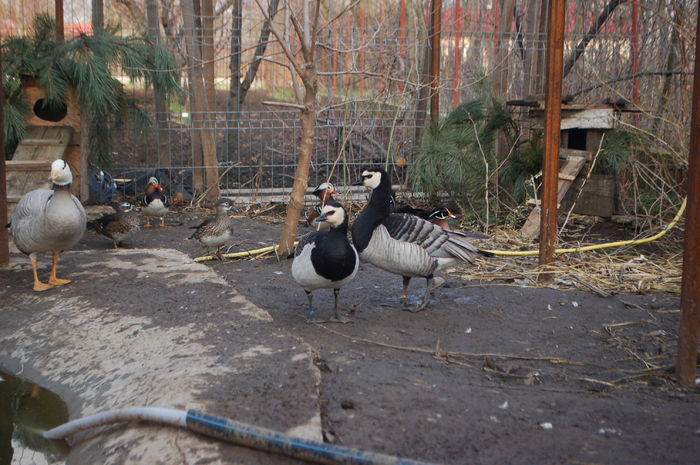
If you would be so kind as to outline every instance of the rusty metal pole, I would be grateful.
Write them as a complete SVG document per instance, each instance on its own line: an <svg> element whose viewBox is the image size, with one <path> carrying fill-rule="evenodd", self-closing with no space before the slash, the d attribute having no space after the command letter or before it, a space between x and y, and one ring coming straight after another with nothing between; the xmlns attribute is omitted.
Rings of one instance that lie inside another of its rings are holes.
<svg viewBox="0 0 700 465"><path fill-rule="evenodd" d="M57 37L60 41L64 39L64 15L63 0L55 0L55 11L56 33Z"/></svg>
<svg viewBox="0 0 700 465"><path fill-rule="evenodd" d="M558 166L560 137L560 125L564 34L565 0L550 0L549 6L546 59L546 66L545 125L544 146L545 150L543 168L543 192L541 203L539 265L547 265L553 262L555 245L557 241L557 210ZM539 277L544 280L552 279L551 273L544 273Z"/></svg>
<svg viewBox="0 0 700 465"><path fill-rule="evenodd" d="M698 346L698 334L700 327L700 145L700 87L700 61L698 57L698 47L700 43L700 10L697 17L696 43L696 56L694 72L694 80L688 168L687 191L687 207L685 221L685 229L682 284L681 289L681 315L679 327L678 357L676 369L679 385L686 387L695 387Z"/></svg>
<svg viewBox="0 0 700 465"><path fill-rule="evenodd" d="M8 222L7 199L6 172L6 164L5 143L4 136L5 132L4 123L4 91L0 87L0 267L9 265L9 239L8 230L5 226ZM0 46L0 76L2 76L2 49Z"/></svg>
<svg viewBox="0 0 700 465"><path fill-rule="evenodd" d="M439 102L440 94L439 90L440 82L441 35L441 0L433 0L431 28L431 53L430 74L431 78L430 99L430 105L431 123L433 126L437 125L439 118Z"/></svg>

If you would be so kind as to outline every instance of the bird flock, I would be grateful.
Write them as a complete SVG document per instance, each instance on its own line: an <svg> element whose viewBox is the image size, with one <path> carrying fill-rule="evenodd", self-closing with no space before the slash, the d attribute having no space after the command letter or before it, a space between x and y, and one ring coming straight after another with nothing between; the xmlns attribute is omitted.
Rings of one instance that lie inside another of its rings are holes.
<svg viewBox="0 0 700 465"><path fill-rule="evenodd" d="M382 169L366 168L354 184L372 189L368 204L350 226L348 211L332 196L339 194L329 182L322 184L312 192L319 200L319 204L306 215L306 221L315 229L300 238L294 251L291 272L293 278L304 291L308 299L307 321L345 323L352 320L341 314L338 301L340 289L356 277L361 260L403 278L402 308L416 313L428 307L434 288L434 273L460 262L473 263L476 257L492 255L472 244L468 239L486 237L453 231L447 228L447 219L455 217L446 207L438 207L432 210L419 210L406 206L397 208L389 174ZM143 207L139 209L127 201L114 205L115 211L88 223L81 202L69 192L73 177L69 166L63 159L52 162L51 175L52 189L37 189L24 195L19 202L8 225L17 248L31 259L35 292L67 284L70 280L57 278L56 271L59 253L76 245L88 227L111 240L115 248L141 227L140 213L148 218L145 227L152 227L150 218L160 218L160 226L165 226L164 217L168 212L168 197L155 177L150 178L142 200ZM189 238L198 241L221 260L221 247L234 237L234 224L228 213L235 208L231 199L221 198L215 203L216 215L191 228L195 230ZM320 289L333 289L335 302L332 316L328 319L319 318L313 304L313 292ZM413 306L408 302L408 286L412 278L426 278L426 289L420 304ZM52 252L53 261L49 279L46 283L39 280L37 270L37 253Z"/></svg>

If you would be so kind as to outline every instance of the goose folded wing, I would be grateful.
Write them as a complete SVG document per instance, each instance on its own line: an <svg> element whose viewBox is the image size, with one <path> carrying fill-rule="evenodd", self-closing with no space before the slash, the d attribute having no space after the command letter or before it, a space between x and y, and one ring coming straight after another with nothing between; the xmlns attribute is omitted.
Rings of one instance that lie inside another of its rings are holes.
<svg viewBox="0 0 700 465"><path fill-rule="evenodd" d="M307 245L312 243L318 238L328 233L325 231L314 231L304 235L304 236L300 238L294 252L294 257L299 256L302 252L303 248Z"/></svg>
<svg viewBox="0 0 700 465"><path fill-rule="evenodd" d="M414 215L406 214L391 214L382 223L385 227L390 235L393 239L418 245L431 254L441 248L449 239L448 233L438 226L428 221L422 219Z"/></svg>

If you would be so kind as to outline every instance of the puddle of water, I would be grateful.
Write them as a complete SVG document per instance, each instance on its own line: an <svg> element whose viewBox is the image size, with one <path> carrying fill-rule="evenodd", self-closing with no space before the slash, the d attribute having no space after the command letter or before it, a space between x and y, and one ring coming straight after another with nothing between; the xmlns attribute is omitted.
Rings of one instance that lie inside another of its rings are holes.
<svg viewBox="0 0 700 465"><path fill-rule="evenodd" d="M52 441L42 438L41 432L68 421L68 413L66 405L56 394L30 382L0 371L0 465L24 465L63 464L69 448L65 441Z"/></svg>

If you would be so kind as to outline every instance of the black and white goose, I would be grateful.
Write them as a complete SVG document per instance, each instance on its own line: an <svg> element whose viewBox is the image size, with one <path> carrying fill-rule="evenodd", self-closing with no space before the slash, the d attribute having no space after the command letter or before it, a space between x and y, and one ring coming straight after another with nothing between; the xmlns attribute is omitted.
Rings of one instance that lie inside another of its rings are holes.
<svg viewBox="0 0 700 465"><path fill-rule="evenodd" d="M383 169L364 169L361 176L353 185L363 185L373 189L368 205L356 219L352 228L353 243L359 253L361 258L386 271L403 276L403 294L401 298L404 308L411 311L421 311L427 307L430 299L433 281L433 273L461 261L472 263L478 254L489 256L493 254L479 249L470 243L464 236L442 228L426 220L410 214L391 214L390 209L392 190L389 176ZM407 291L411 277L424 277L427 281L427 288L422 302L415 308L408 307Z"/></svg>
<svg viewBox="0 0 700 465"><path fill-rule="evenodd" d="M359 265L359 255L347 238L348 224L348 217L342 205L336 201L330 200L321 209L321 213L314 221L318 223L327 222L332 228L328 231L316 231L306 234L300 239L295 251L295 256L292 266L292 275L295 280L304 290L308 298L309 305L308 318L309 322L317 322L312 302L312 292L317 289L333 289L335 298L334 315L329 321L343 323L350 322L348 318L339 315L338 308L338 297L340 288L356 276Z"/></svg>
<svg viewBox="0 0 700 465"><path fill-rule="evenodd" d="M228 212L236 209L233 205L233 200L226 198L219 198L215 204L216 210L216 216L208 218L198 226L189 228L197 230L188 239L196 239L208 249L216 247L217 251L213 254L220 260L222 260L221 252L221 248L225 243L233 238L234 227L232 219L228 216Z"/></svg>

